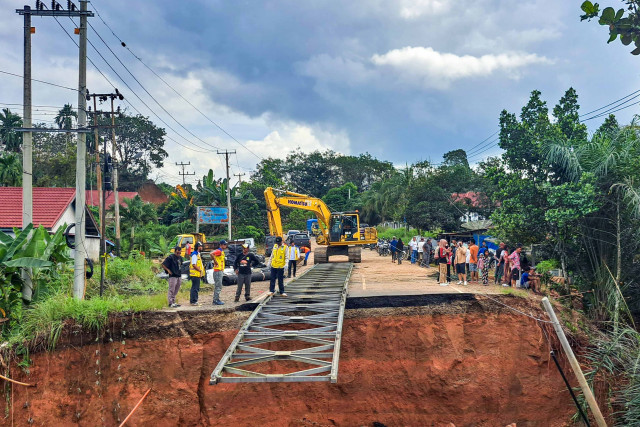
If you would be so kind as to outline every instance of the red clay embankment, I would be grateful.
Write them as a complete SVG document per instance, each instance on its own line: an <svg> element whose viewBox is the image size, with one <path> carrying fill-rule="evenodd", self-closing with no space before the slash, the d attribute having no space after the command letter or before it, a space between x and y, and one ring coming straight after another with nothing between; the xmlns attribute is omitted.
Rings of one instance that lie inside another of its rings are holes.
<svg viewBox="0 0 640 427"><path fill-rule="evenodd" d="M151 386L151 392L128 425L147 426L209 425L224 426L372 426L375 422L390 426L454 425L458 426L503 426L515 422L519 426L566 426L575 409L560 377L548 356L548 345L535 321L485 303L473 302L438 308L371 309L349 310L345 319L338 383L265 383L208 385L209 376L235 335L246 313L199 313L199 317L175 318L163 325L143 319L117 327L112 324L107 340L80 345L77 334L69 333L57 351L32 354L33 363L28 375L13 367L10 373L18 380L38 383L36 388L15 387L12 398L14 404L3 424L17 426L100 425L113 426L123 420L145 391Z"/></svg>

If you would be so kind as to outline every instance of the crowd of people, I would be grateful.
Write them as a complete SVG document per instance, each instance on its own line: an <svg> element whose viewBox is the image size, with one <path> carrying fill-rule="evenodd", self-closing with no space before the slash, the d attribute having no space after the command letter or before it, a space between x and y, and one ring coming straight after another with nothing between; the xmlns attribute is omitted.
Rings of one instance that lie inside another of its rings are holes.
<svg viewBox="0 0 640 427"><path fill-rule="evenodd" d="M391 253L392 263L401 264L405 257L413 263L430 269L434 263L438 271L438 281L441 286L447 286L456 280L458 285L481 284L489 287L490 281L490 273L493 273L492 283L505 287L518 287L531 289L536 293L540 291L540 283L539 276L532 267L522 252L522 245L517 245L511 250L505 243L501 242L495 252L489 249L486 241L479 247L474 240L465 241L452 239L450 243L445 239L436 240L431 238L413 237L407 245L401 239L394 236L389 243L389 249Z"/></svg>
<svg viewBox="0 0 640 427"><path fill-rule="evenodd" d="M281 237L277 237L269 259L265 262L270 269L270 288L269 295L273 295L277 282L280 296L286 297L287 295L284 291L284 277L285 267L288 271L287 278L296 276L298 261L302 261L306 266L311 250L306 246L298 247L292 238L285 243ZM260 262L256 256L250 250L250 246L245 243L242 247L242 253L236 256L232 266L237 278L237 285L234 302L239 302L243 289L246 302L251 300L251 294L252 267L257 266ZM172 308L181 307L175 300L181 286L181 267L183 260L181 256L182 247L176 246L173 251L162 263L162 267L168 274L168 305ZM189 278L191 282L190 297L190 305L195 306L200 306L199 295L201 280L206 274L201 254L202 244L198 241L193 248L189 247L187 253L189 260ZM210 255L213 265L214 294L212 305L222 305L226 304L220 299L223 282L223 277L226 266L226 257L225 250L229 246L225 240L220 240L218 249L211 251Z"/></svg>

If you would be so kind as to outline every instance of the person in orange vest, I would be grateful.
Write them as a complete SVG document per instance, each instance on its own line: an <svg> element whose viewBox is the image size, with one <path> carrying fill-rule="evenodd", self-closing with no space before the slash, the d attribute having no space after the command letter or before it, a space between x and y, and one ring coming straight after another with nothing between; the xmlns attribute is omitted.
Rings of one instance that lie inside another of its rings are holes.
<svg viewBox="0 0 640 427"><path fill-rule="evenodd" d="M303 266L306 266L311 250L311 249L305 246L304 245L301 249L301 250L304 254L304 259Z"/></svg>
<svg viewBox="0 0 640 427"><path fill-rule="evenodd" d="M219 244L219 248L211 252L211 257L213 261L214 267L213 277L214 279L214 290L213 305L225 305L220 299L220 294L222 289L222 285L223 277L225 266L225 254L224 250L228 247L226 240L220 240Z"/></svg>

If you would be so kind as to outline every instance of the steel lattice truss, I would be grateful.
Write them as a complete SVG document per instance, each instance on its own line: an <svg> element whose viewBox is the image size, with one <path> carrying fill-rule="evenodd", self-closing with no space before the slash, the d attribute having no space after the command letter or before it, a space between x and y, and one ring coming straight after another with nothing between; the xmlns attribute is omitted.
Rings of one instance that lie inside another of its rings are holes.
<svg viewBox="0 0 640 427"><path fill-rule="evenodd" d="M347 293L347 287L353 266L351 263L330 263L316 265L286 286L287 297L276 295L270 297L260 304L244 324L211 375L210 384L225 382L289 382L326 381L337 382L337 378L342 326ZM297 362L293 366L309 365L309 369L297 370L285 373L269 373L259 372L259 364L270 364L270 371L281 371L292 364L289 362ZM269 347L301 347L294 350L283 351L264 348L263 344Z"/></svg>

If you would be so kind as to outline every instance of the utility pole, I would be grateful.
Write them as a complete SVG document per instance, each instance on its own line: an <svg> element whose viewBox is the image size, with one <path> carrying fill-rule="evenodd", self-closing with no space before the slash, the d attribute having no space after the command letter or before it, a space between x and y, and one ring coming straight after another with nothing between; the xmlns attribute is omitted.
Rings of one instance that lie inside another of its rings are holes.
<svg viewBox="0 0 640 427"><path fill-rule="evenodd" d="M114 202L115 228L116 239L115 244L115 252L117 256L120 256L120 246L121 242L120 229L120 212L118 189L118 163L116 154L117 152L115 130L114 98L111 96L111 120L112 130L111 134L112 142L112 157L114 166L112 180L113 178ZM119 99L123 100L123 97Z"/></svg>
<svg viewBox="0 0 640 427"><path fill-rule="evenodd" d="M103 94L93 94L87 95L87 98L93 98L94 110L94 130L96 142L96 153L98 184L100 199L99 209L101 221L100 225L101 229L100 236L100 264L101 268L100 283L100 297L103 293L106 268L106 258L107 254L106 247L106 192L113 189L111 182L107 182L106 177L111 177L111 166L109 160L114 161L112 156L110 160L107 151L107 140L104 140L102 161L104 162L104 172L105 180L102 179L101 168L101 163L99 153L100 149L98 132L99 128L111 128L112 141L115 141L115 124L114 99L117 98L123 101L124 97L116 88L115 93ZM106 101L111 98L111 112L107 112L97 111L96 99L101 103ZM111 115L111 125L98 126L98 114Z"/></svg>
<svg viewBox="0 0 640 427"><path fill-rule="evenodd" d="M230 179L229 156L231 154L235 154L236 150L231 151L227 150L222 151L218 150L217 154L225 154L226 166L227 188L227 196L228 218L228 237L230 242L232 239L232 214L230 192Z"/></svg>
<svg viewBox="0 0 640 427"><path fill-rule="evenodd" d="M96 183L98 193L99 209L99 222L101 225L104 221L104 213L102 205L103 195L101 166L100 165L100 146L99 142L98 119L98 112L96 103L97 97L94 93L94 95L88 95L93 98L93 109L94 111L93 116L94 136L95 150L96 172Z"/></svg>
<svg viewBox="0 0 640 427"><path fill-rule="evenodd" d="M237 176L239 180L239 185L241 185L242 181L242 176L245 176L245 173L237 173L239 174L234 174L234 176Z"/></svg>
<svg viewBox="0 0 640 427"><path fill-rule="evenodd" d="M185 184L185 176L190 176L195 175L195 171L191 173L187 172L185 172L185 166L189 166L190 165L190 161L186 163L180 162L181 163L176 162L175 164L182 167L182 172L179 172L179 175L181 175L183 180L183 187Z"/></svg>
<svg viewBox="0 0 640 427"><path fill-rule="evenodd" d="M86 256L85 241L85 223L86 151L86 100L85 95L87 91L86 84L87 25L87 18L95 15L87 9L87 0L80 0L80 11L71 1L67 2L68 10L63 10L62 6L55 0L51 4L51 9L46 10L43 1L36 0L36 10L32 10L27 6L21 10L15 10L18 14L29 15L28 20L25 15L25 36L27 32L27 21L29 25L29 39L32 30L30 26L31 16L74 17L80 17L79 40L78 121L78 135L76 173L75 251L74 262L74 277L73 294L75 298L80 299L84 298L85 280L85 260ZM28 148L29 154L25 154L26 164L30 169L23 169L28 175L27 183L31 183L32 164L31 153L32 137L25 135L24 146ZM22 102L29 107L28 115L25 113L25 125L28 117L29 122L24 131L28 134L31 129L31 111L30 104L31 92L29 88L29 97ZM28 55L30 63L31 50L29 40L29 47L25 46L25 63ZM25 65L25 78L30 80L31 74L30 66Z"/></svg>
<svg viewBox="0 0 640 427"><path fill-rule="evenodd" d="M77 146L76 179L75 241L74 272L74 279L73 294L76 299L83 299L85 291L85 261L86 257L85 238L85 210L86 166L86 134L79 132ZM79 40L79 73L78 96L78 127L85 127L87 123L86 116L86 100L85 93L87 93L86 80L87 40L87 15L81 13L80 17ZM80 0L80 6L81 12L87 12L87 0Z"/></svg>
<svg viewBox="0 0 640 427"><path fill-rule="evenodd" d="M31 7L24 5L24 58L23 91L23 127L28 128L32 128L32 106L31 67L31 35L33 30L31 26ZM26 228L33 220L32 171L33 171L32 162L32 132L23 132L23 161L22 184L22 229ZM23 275L24 279L22 287L22 295L25 300L31 301L33 287L29 275L25 273Z"/></svg>

